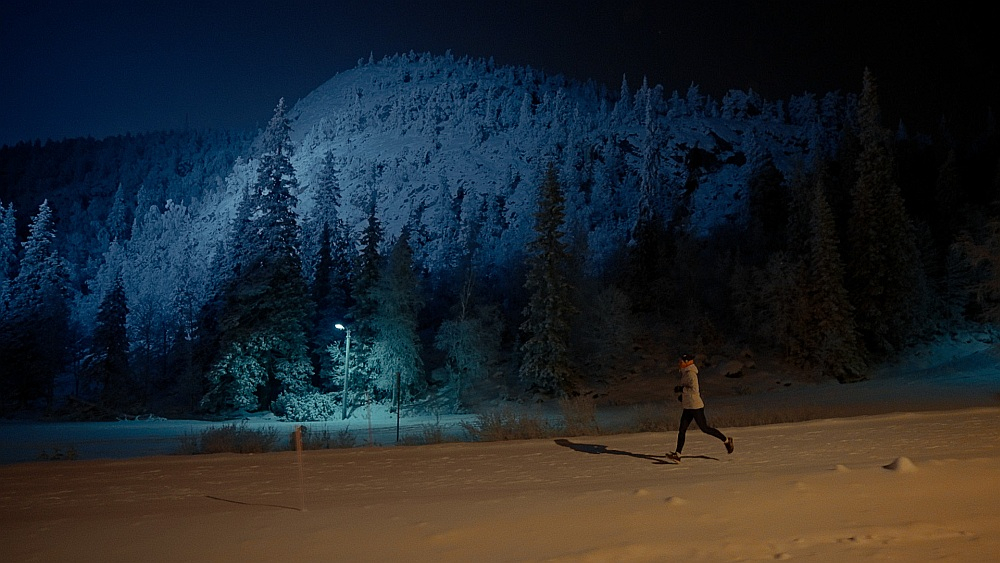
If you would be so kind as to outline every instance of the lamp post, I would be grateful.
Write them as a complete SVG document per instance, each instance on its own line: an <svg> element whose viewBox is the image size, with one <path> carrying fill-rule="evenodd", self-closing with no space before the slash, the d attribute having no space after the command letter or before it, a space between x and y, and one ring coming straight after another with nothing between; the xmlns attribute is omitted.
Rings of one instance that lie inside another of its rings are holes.
<svg viewBox="0 0 1000 563"><path fill-rule="evenodd" d="M345 371L342 394L342 419L346 419L347 415L347 407L348 389L350 374L350 353L351 333L350 329L339 323L336 323L335 328L345 331L346 335L345 356Z"/></svg>

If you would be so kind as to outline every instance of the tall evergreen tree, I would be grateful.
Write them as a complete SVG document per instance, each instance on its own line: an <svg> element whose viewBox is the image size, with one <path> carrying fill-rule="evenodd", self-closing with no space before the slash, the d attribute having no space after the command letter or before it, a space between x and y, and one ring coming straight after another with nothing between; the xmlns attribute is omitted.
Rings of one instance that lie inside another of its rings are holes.
<svg viewBox="0 0 1000 563"><path fill-rule="evenodd" d="M878 356L890 355L905 346L919 329L919 321L923 318L926 285L912 225L894 176L895 168L889 132L881 126L875 76L866 68L863 90L858 109L858 126L861 149L856 165L858 177L852 191L852 205L848 222L848 288L857 313L858 327L869 351Z"/></svg>
<svg viewBox="0 0 1000 563"><path fill-rule="evenodd" d="M332 341L334 326L340 319L331 318L331 296L332 292L331 283L332 257L330 242L330 228L325 223L320 238L320 243L314 276L311 289L313 302L315 307L311 336L311 356L314 368L313 384L318 387L323 386L324 373L329 371L329 355L325 351Z"/></svg>
<svg viewBox="0 0 1000 563"><path fill-rule="evenodd" d="M545 394L564 396L572 393L574 385L571 379L571 367L568 352L572 316L575 312L571 295L572 289L567 273L572 261L564 238L565 208L563 193L554 167L549 166L540 187L534 230L537 236L527 245L528 269L525 287L530 293L529 301L523 312L525 319L520 328L528 336L521 348L523 355L519 373L523 382Z"/></svg>
<svg viewBox="0 0 1000 563"><path fill-rule="evenodd" d="M321 386L331 377L330 355L324 351L342 333L335 329L335 324L346 320L349 311L351 290L350 286L351 264L353 250L346 224L339 216L341 197L334 154L330 151L324 159L315 187L315 205L304 228L306 240L304 246L310 254L307 270L312 273L312 297L316 306L312 330L312 357L315 369L314 384Z"/></svg>
<svg viewBox="0 0 1000 563"><path fill-rule="evenodd" d="M108 241L116 240L121 241L127 240L130 236L130 230L133 222L131 215L134 202L130 203L126 194L123 184L120 182L112 200L112 205L108 215L107 219L102 227L106 229ZM146 210L140 210L141 213Z"/></svg>
<svg viewBox="0 0 1000 563"><path fill-rule="evenodd" d="M360 253L354 261L356 267L351 278L351 304L347 320L351 331L351 380L348 384L352 390L364 390L366 401L372 398L372 386L379 377L378 368L373 361L373 352L376 335L376 318L379 308L379 298L377 290L382 277L384 260L380 249L384 235L383 228L376 214L376 198L373 192L367 223L360 236ZM353 399L348 397L346 408L350 408Z"/></svg>
<svg viewBox="0 0 1000 563"><path fill-rule="evenodd" d="M315 277L315 270L318 266L317 261L322 234L324 229L329 229L329 236L335 248L348 228L340 217L341 191L338 179L337 161L332 150L324 158L313 187L314 199L314 205L303 227L304 232L303 249L304 255L308 258L306 271L311 273L311 277Z"/></svg>
<svg viewBox="0 0 1000 563"><path fill-rule="evenodd" d="M827 200L821 174L812 196L808 259L805 275L803 309L801 316L805 321L802 327L803 349L808 364L817 368L822 375L836 378L842 382L856 381L863 378L863 354L855 327L854 312L844 285L844 275L834 217Z"/></svg>
<svg viewBox="0 0 1000 563"><path fill-rule="evenodd" d="M298 250L294 192L297 182L290 160L292 147L289 135L290 128L282 99L275 110L274 116L261 138L262 153L257 179L240 208L234 231L235 267L231 278L223 289L222 310L219 320L219 356L208 374L209 392L202 404L213 410L268 409L281 392L302 393L310 387L312 368L308 353L308 333L313 309Z"/></svg>
<svg viewBox="0 0 1000 563"><path fill-rule="evenodd" d="M114 286L102 299L97 316L89 364L87 368L87 379L97 384L101 391L101 400L108 407L117 410L125 409L134 396L129 369L129 343L126 327L128 311L124 286L120 275L115 278Z"/></svg>
<svg viewBox="0 0 1000 563"><path fill-rule="evenodd" d="M749 282L742 282L746 287L741 289L742 295L733 300L740 310L745 329L756 336L760 345L773 346L794 361L801 361L805 355L799 335L805 323L800 317L806 308L803 291L804 266L800 260L786 252L775 252L763 267L752 269Z"/></svg>
<svg viewBox="0 0 1000 563"><path fill-rule="evenodd" d="M55 235L52 212L46 199L40 206L31 223L18 273L11 284L9 294L0 313L0 355L3 359L0 369L0 377L5 393L10 393L22 403L35 399L44 398L51 404L55 376L64 368L69 341L69 305L66 267L55 247Z"/></svg>
<svg viewBox="0 0 1000 563"><path fill-rule="evenodd" d="M351 312L351 317L354 327L354 332L359 341L371 341L374 335L374 331L371 326L371 320L377 308L377 301L374 291L382 275L383 259L380 248L384 235L381 223L376 214L375 205L375 199L373 196L366 226L361 233L360 244L361 249L357 262L356 274L353 279L352 294L354 302Z"/></svg>
<svg viewBox="0 0 1000 563"><path fill-rule="evenodd" d="M321 387L331 375L329 357L325 351L340 334L334 325L346 321L349 312L351 291L350 282L351 265L349 253L350 241L343 230L334 231L325 223L320 236L320 242L312 286L312 298L315 305L312 338L313 361L316 369L314 384Z"/></svg>
<svg viewBox="0 0 1000 563"><path fill-rule="evenodd" d="M371 363L376 369L379 379L377 383L382 389L393 389L393 405L402 397L413 398L423 392L426 386L421 355L421 344L418 332L418 316L424 303L414 270L413 252L409 244L409 233L405 228L390 251L384 272L373 291L377 307L372 320L374 339L371 351Z"/></svg>

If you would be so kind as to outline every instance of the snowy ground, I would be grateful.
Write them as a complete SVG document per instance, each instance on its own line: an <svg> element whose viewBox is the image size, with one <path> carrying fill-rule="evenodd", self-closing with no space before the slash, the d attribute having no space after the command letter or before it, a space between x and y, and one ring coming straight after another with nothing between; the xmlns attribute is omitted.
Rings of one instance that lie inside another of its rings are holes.
<svg viewBox="0 0 1000 563"><path fill-rule="evenodd" d="M728 456L719 442L691 429L681 464L669 464L662 454L674 447L673 431L488 443L452 443L414 447L378 447L246 455L158 455L176 452L178 435L193 435L214 424L188 421L136 421L94 424L0 424L0 553L5 561L593 561L934 560L979 562L1000 560L1000 380L996 356L985 346L963 344L916 355L860 385L786 385L762 371L740 383L755 388L751 395L707 395L709 419L756 407L772 410L839 405L874 414L721 430L735 437L736 452ZM72 446L81 460L18 463L26 456L35 460L40 449ZM371 435L376 443L393 443L396 424L375 412ZM346 423L367 441L367 411ZM422 421L402 419L403 432L418 432ZM705 369L705 392L723 389ZM679 406L669 400L662 405L679 416ZM247 423L272 425L291 424L259 419ZM440 424L455 427L456 419L441 419ZM345 423L331 421L331 431Z"/></svg>
<svg viewBox="0 0 1000 563"><path fill-rule="evenodd" d="M675 466L660 456L673 445L672 432L491 443L455 443L414 447L363 448L249 455L176 456L15 464L0 467L0 549L5 561L655 561L869 560L982 562L997 559L1000 549L1000 407L879 415L733 429L737 451L728 456L720 443L697 432L689 436L685 459Z"/></svg>

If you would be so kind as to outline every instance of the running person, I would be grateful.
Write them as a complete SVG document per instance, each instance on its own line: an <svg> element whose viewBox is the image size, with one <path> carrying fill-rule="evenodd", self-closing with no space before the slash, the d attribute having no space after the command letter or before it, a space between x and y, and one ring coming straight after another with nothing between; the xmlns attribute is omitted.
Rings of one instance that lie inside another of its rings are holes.
<svg viewBox="0 0 1000 563"><path fill-rule="evenodd" d="M679 365L681 384L675 387L675 392L681 393L681 399L683 410L678 432L676 450L665 455L673 461L679 462L684 445L686 431L692 421L696 423L701 431L717 438L724 443L727 453L731 454L734 449L732 437L726 437L723 433L707 424L704 412L704 403L700 395L698 377L698 370L692 355L685 354L681 356Z"/></svg>

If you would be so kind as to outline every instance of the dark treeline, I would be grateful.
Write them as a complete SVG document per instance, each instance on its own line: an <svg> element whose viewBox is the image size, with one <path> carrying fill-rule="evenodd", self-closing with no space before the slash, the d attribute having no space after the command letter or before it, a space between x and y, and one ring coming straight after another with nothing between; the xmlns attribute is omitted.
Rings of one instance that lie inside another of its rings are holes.
<svg viewBox="0 0 1000 563"><path fill-rule="evenodd" d="M68 394L107 413L222 414L269 409L296 421L341 416L369 400L437 411L469 409L487 400L562 397L590 393L639 368L639 351L718 353L743 347L779 358L816 377L855 382L920 340L967 323L992 323L1000 313L1000 222L996 205L1000 180L1000 146L992 121L973 139L953 139L946 123L932 136L889 130L881 121L875 77L866 72L853 119L829 155L785 174L768 158L755 159L746 190L747 220L714 228L709 236L698 235L683 207L664 217L654 204L644 209L630 236L597 272L584 266L587 247L566 220L566 188L555 162L540 163L531 238L518 259L484 268L482 232L499 227L483 219L456 233L460 250L434 269L417 259L428 234L417 220L390 237L372 194L363 228L353 231L342 218L337 159L329 154L314 181L321 187L311 213L298 216L300 183L292 163L291 127L283 101L261 136L186 132L122 138L26 144L0 149L0 258L2 291L0 393L4 415L29 407L57 408ZM228 215L206 227L191 210L208 185L219 184L236 168L247 178ZM198 233L209 228L224 231L213 245L211 262L201 264ZM111 177L118 178L119 193L94 193ZM135 195L120 189L138 185Z"/></svg>

